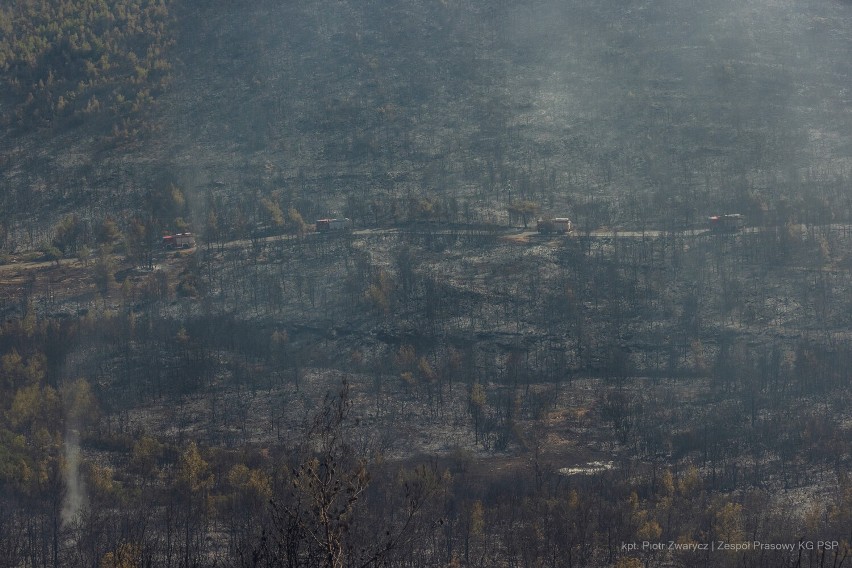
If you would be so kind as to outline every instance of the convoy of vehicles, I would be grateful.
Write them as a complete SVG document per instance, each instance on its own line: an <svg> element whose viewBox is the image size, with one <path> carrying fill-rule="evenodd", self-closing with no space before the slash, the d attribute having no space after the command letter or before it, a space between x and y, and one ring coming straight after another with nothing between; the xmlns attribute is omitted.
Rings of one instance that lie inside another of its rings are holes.
<svg viewBox="0 0 852 568"><path fill-rule="evenodd" d="M708 217L709 228L712 233L731 233L740 231L745 225L745 216L741 214L721 214ZM573 230L573 225L570 219L566 217L538 218L536 229L540 234L570 234ZM315 225L316 233L328 233L350 231L353 225L350 218L327 218L316 220ZM162 246L166 249L188 249L197 246L193 233L186 232L162 236Z"/></svg>

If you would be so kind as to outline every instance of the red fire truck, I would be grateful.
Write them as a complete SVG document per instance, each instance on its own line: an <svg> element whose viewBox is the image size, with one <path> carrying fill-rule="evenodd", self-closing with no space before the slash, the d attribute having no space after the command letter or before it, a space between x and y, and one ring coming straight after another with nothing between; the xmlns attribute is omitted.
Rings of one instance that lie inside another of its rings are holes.
<svg viewBox="0 0 852 568"><path fill-rule="evenodd" d="M725 233L736 232L742 229L745 225L745 217L741 214L726 214L722 215L716 215L709 217L709 227L712 232L719 233Z"/></svg>
<svg viewBox="0 0 852 568"><path fill-rule="evenodd" d="M326 232L345 231L351 229L352 225L352 221L348 218L336 218L332 219L321 219L316 221L316 232Z"/></svg>
<svg viewBox="0 0 852 568"><path fill-rule="evenodd" d="M186 232L188 233L180 233L173 235L167 235L162 237L162 247L169 249L174 249L181 248L186 249L195 247L195 240L193 234Z"/></svg>

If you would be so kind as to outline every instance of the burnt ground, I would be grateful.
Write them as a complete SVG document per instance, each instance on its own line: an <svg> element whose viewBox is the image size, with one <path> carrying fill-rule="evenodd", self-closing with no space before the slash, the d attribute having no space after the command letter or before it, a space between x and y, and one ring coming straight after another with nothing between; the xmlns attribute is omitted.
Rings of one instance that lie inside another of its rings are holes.
<svg viewBox="0 0 852 568"><path fill-rule="evenodd" d="M324 395L336 392L344 379L351 385L353 408L346 436L361 455L396 461L426 456L456 463L457 467L535 471L542 475L589 474L611 469L627 475L664 467L678 471L695 466L720 490L756 487L776 493L779 504L829 498L849 457L848 442L852 419L848 397L850 251L852 243L843 227L789 227L727 235L636 233L546 238L532 234L446 231L376 231L357 234L270 239L158 256L153 270L139 270L116 258L114 281L105 297L98 293L89 268L77 262L14 264L0 268L7 297L19 296L26 285L35 310L45 318L85 317L106 327L102 338L78 344L66 358L64 375L92 377L102 406L101 431L138 438L142 433L179 444L192 440L216 446L271 448L297 445Z"/></svg>

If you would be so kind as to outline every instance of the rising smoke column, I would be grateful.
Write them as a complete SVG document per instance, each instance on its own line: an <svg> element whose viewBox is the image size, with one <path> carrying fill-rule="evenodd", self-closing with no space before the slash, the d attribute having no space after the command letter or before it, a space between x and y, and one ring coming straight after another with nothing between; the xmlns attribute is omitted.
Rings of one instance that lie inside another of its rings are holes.
<svg viewBox="0 0 852 568"><path fill-rule="evenodd" d="M81 463L81 456L80 437L88 422L96 413L96 403L88 383L82 378L75 381L65 383L62 388L63 408L66 416L63 454L65 490L61 515L63 527L69 525L81 512L87 500L84 481L80 471Z"/></svg>
<svg viewBox="0 0 852 568"><path fill-rule="evenodd" d="M64 473L65 489L61 514L62 526L68 526L79 515L86 501L85 487L80 473L81 455L79 440L79 430L75 427L67 426L64 441L63 455L64 459Z"/></svg>

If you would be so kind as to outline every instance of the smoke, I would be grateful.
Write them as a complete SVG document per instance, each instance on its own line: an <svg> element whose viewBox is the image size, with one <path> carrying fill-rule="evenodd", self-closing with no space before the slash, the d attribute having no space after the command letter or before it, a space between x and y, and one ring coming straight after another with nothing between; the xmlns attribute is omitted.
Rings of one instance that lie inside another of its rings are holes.
<svg viewBox="0 0 852 568"><path fill-rule="evenodd" d="M82 379L65 383L62 388L62 396L66 419L63 454L65 490L61 514L62 526L67 526L75 520L80 514L87 501L84 481L80 471L82 460L80 442L81 433L85 428L86 421L95 414L95 406L93 397L88 383Z"/></svg>
<svg viewBox="0 0 852 568"><path fill-rule="evenodd" d="M65 491L61 515L62 525L67 526L73 522L81 512L86 500L85 487L80 472L81 454L78 429L69 426L66 430L64 448L65 476Z"/></svg>

